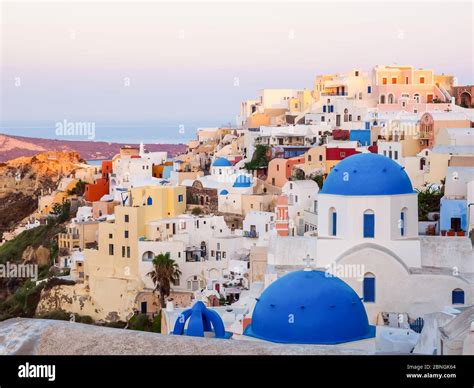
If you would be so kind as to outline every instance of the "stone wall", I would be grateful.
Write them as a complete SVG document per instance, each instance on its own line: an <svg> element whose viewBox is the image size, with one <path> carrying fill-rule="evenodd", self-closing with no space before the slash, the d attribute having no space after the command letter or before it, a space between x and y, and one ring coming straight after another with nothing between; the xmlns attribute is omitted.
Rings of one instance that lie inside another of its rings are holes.
<svg viewBox="0 0 474 388"><path fill-rule="evenodd" d="M421 260L422 266L427 267L448 268L452 269L455 267L461 273L474 273L474 251L470 239L465 237L420 236L421 248Z"/></svg>
<svg viewBox="0 0 474 388"><path fill-rule="evenodd" d="M286 345L250 340L228 340L165 335L155 333L116 329L63 321L32 319L17 319L8 320L0 323L0 355L346 355L369 354L365 350L341 348L336 346L310 345Z"/></svg>

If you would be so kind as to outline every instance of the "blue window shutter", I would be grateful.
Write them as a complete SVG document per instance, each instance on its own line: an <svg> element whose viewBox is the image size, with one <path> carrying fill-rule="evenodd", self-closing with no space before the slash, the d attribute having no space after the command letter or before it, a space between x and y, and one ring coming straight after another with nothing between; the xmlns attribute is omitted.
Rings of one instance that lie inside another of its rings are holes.
<svg viewBox="0 0 474 388"><path fill-rule="evenodd" d="M324 105L323 108L323 113L326 113L326 105Z"/></svg>
<svg viewBox="0 0 474 388"><path fill-rule="evenodd" d="M338 213L334 212L332 214L332 235L335 236L337 235L337 214Z"/></svg>
<svg viewBox="0 0 474 388"><path fill-rule="evenodd" d="M371 92L371 86L368 86L368 90L367 88L368 92L369 95Z"/></svg>
<svg viewBox="0 0 474 388"><path fill-rule="evenodd" d="M334 107L332 104L330 107L330 112L333 113L334 111Z"/></svg>
<svg viewBox="0 0 474 388"><path fill-rule="evenodd" d="M375 302L375 277L365 277L363 283L363 301L366 302Z"/></svg>
<svg viewBox="0 0 474 388"><path fill-rule="evenodd" d="M374 236L375 217L374 214L364 214L364 238L373 238Z"/></svg>
<svg viewBox="0 0 474 388"><path fill-rule="evenodd" d="M464 304L464 291L460 290L453 290L452 293L452 304Z"/></svg>
<svg viewBox="0 0 474 388"><path fill-rule="evenodd" d="M404 212L401 212L400 219L401 219L401 223L400 228L401 226L401 236L404 236L404 224L405 220L404 217L405 219L404 215L405 216Z"/></svg>
<svg viewBox="0 0 474 388"><path fill-rule="evenodd" d="M147 205L149 206L153 204L153 201L151 197L149 196L147 200Z"/></svg>

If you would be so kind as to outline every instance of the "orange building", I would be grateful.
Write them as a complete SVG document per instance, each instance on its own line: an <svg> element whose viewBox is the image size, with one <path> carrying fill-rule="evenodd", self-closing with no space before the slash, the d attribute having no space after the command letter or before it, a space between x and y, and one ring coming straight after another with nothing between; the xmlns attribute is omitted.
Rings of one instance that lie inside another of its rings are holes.
<svg viewBox="0 0 474 388"><path fill-rule="evenodd" d="M300 156L288 159L275 158L270 161L268 167L268 172L267 183L278 187L282 187L288 180L291 176L294 165L301 164L305 163L305 155Z"/></svg>
<svg viewBox="0 0 474 388"><path fill-rule="evenodd" d="M92 184L87 184L85 188L85 192L84 196L86 201L93 202L99 201L104 195L109 194L109 175L113 172L112 161L102 161L102 177L98 179Z"/></svg>
<svg viewBox="0 0 474 388"><path fill-rule="evenodd" d="M169 161L163 164L159 165L153 165L152 169L152 173L153 177L158 178L163 178L163 173L166 165L167 166L173 166L173 162Z"/></svg>

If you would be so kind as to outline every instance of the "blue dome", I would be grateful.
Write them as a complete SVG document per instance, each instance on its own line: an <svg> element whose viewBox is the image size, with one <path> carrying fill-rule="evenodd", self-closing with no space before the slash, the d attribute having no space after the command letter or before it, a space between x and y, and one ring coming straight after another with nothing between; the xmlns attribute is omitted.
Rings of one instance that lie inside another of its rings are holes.
<svg viewBox="0 0 474 388"><path fill-rule="evenodd" d="M226 332L224 326L222 319L217 312L206 307L203 302L199 301L194 304L192 308L185 310L176 320L173 332L174 335L181 335L186 334L187 336L204 337L206 332L212 332L216 338L230 338L233 333ZM187 329L185 332L185 323L189 319Z"/></svg>
<svg viewBox="0 0 474 388"><path fill-rule="evenodd" d="M230 193L225 189L221 191L220 194L221 195L227 195Z"/></svg>
<svg viewBox="0 0 474 388"><path fill-rule="evenodd" d="M252 178L246 175L239 175L236 179L233 185L233 187L238 188L247 188L252 186Z"/></svg>
<svg viewBox="0 0 474 388"><path fill-rule="evenodd" d="M346 158L336 165L328 175L320 192L322 194L344 195L349 196L410 194L414 192L411 182L404 168L389 158L378 154L370 153L359 153Z"/></svg>
<svg viewBox="0 0 474 388"><path fill-rule="evenodd" d="M369 325L365 309L359 297L351 287L337 277L327 276L324 272L311 270L292 272L275 281L265 290L257 301L253 314L251 323L243 334L273 342L303 344L335 344L375 337L375 327Z"/></svg>
<svg viewBox="0 0 474 388"><path fill-rule="evenodd" d="M217 167L229 167L233 165L225 158L222 157L217 159L213 162L212 166Z"/></svg>

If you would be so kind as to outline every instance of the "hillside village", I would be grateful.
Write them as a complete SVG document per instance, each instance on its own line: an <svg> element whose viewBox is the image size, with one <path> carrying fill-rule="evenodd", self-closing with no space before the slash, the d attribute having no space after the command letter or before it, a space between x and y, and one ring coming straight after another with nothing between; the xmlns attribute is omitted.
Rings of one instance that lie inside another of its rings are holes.
<svg viewBox="0 0 474 388"><path fill-rule="evenodd" d="M474 105L472 99L473 86L457 86L455 77L409 66L376 65L369 73L355 68L346 73L318 75L309 89L261 89L254 99L242 101L236 127L200 128L184 153L173 157L162 151L152 151L144 144L122 147L115 156L96 165L87 164L79 155L66 152L41 153L32 159L9 162L0 173L0 195L30 190L37 206L5 227L0 253L0 261L5 263L5 253L24 235L43 228L55 228L50 242L40 241L17 259L31 261L44 256L40 246L48 251L52 266L33 286L37 291L33 315L40 317L60 311L67 316L89 317L90 322L112 325L140 320L166 334L198 336L209 330L217 337L235 340L254 340L293 344L322 344L344 349L363 349L371 353L474 354L474 207ZM61 160L54 181L38 186L37 175L51 175L39 161L45 158ZM19 166L35 165L28 174L18 175ZM190 322L204 316L202 331ZM307 298L315 292L320 303L316 306ZM168 270L167 283L158 271ZM288 324L289 315L297 318Z"/></svg>

